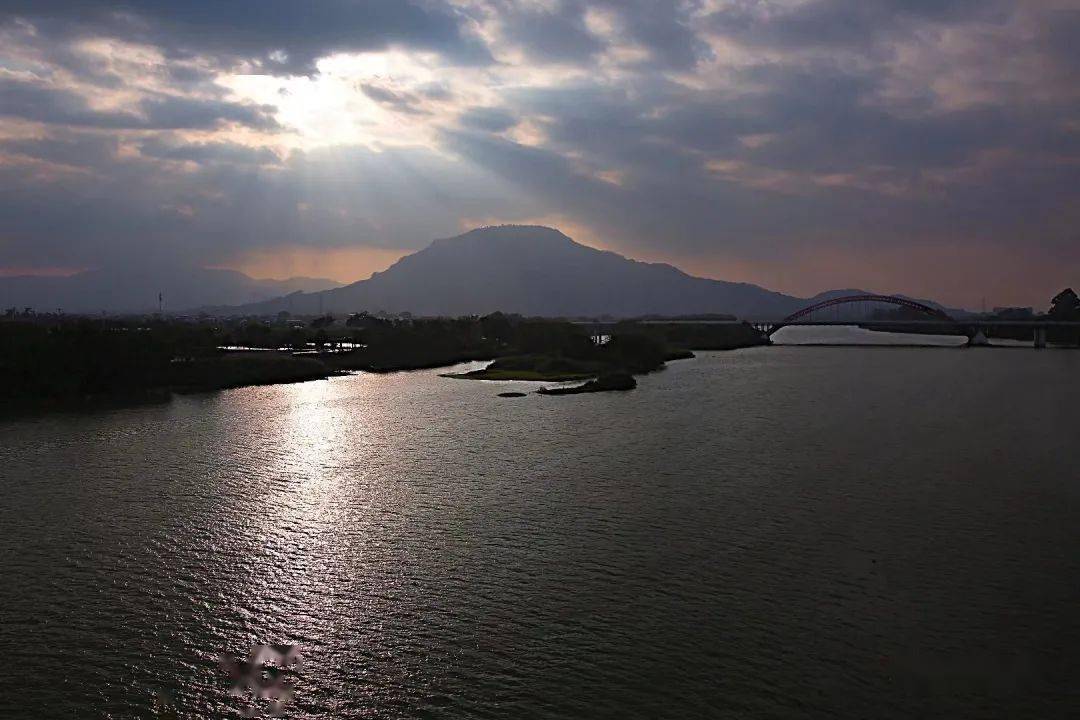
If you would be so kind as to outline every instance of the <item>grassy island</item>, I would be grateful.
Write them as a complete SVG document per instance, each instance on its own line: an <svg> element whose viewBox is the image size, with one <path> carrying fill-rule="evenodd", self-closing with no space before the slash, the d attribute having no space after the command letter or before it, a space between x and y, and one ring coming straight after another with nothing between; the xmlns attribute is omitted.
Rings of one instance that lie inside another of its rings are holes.
<svg viewBox="0 0 1080 720"><path fill-rule="evenodd" d="M615 391L627 391L636 388L637 383L634 377L627 373L616 373L603 374L595 379L578 386L569 387L541 388L538 393L544 395L565 395Z"/></svg>
<svg viewBox="0 0 1080 720"><path fill-rule="evenodd" d="M604 366L599 363L563 357L555 357L543 355L515 355L495 359L488 367L478 370L462 373L443 375L451 378L462 379L495 380L544 381L557 382L590 379L602 370Z"/></svg>
<svg viewBox="0 0 1080 720"><path fill-rule="evenodd" d="M496 359L486 368L464 373L444 375L455 379L535 381L561 382L602 378L632 378L632 374L648 373L663 368L666 361L693 357L693 353L684 349L670 349L661 339L644 334L627 332L614 335L604 344L597 344L570 325L563 337L553 338L547 352L505 356ZM627 387L609 387L607 383L590 383L588 392L612 389L630 389L637 384Z"/></svg>
<svg viewBox="0 0 1080 720"><path fill-rule="evenodd" d="M587 380L583 385L558 388L542 388L538 392L542 394L557 395L630 390L637 386L632 374L649 373L663 368L666 361L695 357L692 352L684 348L670 348L662 337L638 332L631 326L612 336L603 344L596 344L571 326L564 336L549 339L548 352L506 356L495 359L488 367L478 370L444 376L459 379L507 381L537 381L560 382Z"/></svg>

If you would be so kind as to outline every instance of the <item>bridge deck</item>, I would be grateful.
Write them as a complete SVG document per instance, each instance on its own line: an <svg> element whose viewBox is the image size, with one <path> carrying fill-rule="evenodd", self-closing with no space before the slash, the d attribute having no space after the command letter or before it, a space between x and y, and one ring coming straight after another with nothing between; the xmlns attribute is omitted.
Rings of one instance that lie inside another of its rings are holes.
<svg viewBox="0 0 1080 720"><path fill-rule="evenodd" d="M776 324L784 327L804 325L823 326L833 325L846 326L873 326L894 327L915 326L938 327L979 327L990 326L999 327L1003 326L1022 327L1080 327L1080 321L1032 320L960 319L956 320L909 320L905 321L883 320L800 320L787 322L777 321L763 321L756 323L748 320L752 324Z"/></svg>
<svg viewBox="0 0 1080 720"><path fill-rule="evenodd" d="M645 325L729 325L747 323L753 325L808 326L864 326L901 327L908 326L943 327L981 327L985 326L1048 327L1073 327L1080 328L1080 321L1036 320L1015 320L969 319L947 320L941 319L919 320L800 320L785 322L778 320L715 320L652 319L639 321L629 320L624 322ZM596 327L607 327L614 328L620 321L575 321L574 324Z"/></svg>

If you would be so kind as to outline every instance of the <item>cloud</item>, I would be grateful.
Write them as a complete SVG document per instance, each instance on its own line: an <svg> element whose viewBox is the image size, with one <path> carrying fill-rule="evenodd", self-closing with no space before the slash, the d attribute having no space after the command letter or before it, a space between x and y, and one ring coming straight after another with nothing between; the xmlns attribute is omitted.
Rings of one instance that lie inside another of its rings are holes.
<svg viewBox="0 0 1080 720"><path fill-rule="evenodd" d="M0 153L18 158L74 167L90 169L107 165L115 161L119 147L117 139L111 136L79 133L60 133L53 137L39 138L24 138L0 141Z"/></svg>
<svg viewBox="0 0 1080 720"><path fill-rule="evenodd" d="M530 61L545 63L573 63L586 62L608 45L602 38L591 32L586 23L586 8L583 3L565 2L548 5L524 3L512 3L505 6L498 15L500 35L505 43L523 52Z"/></svg>
<svg viewBox="0 0 1080 720"><path fill-rule="evenodd" d="M77 267L112 266L131 267L160 262L223 264L257 251L285 248L334 249L357 247L393 249L415 247L457 225L461 215L480 216L492 206L523 213L529 202L475 167L419 148L378 152L362 147L336 147L314 152L294 152L284 160L265 147L245 147L231 142L185 143L177 138L145 140L130 153L92 133L82 132L61 140L0 140L0 249L4 265L43 266L46 261ZM46 171L56 162L76 163L89 172L69 174ZM40 172L28 172L35 162L45 166Z"/></svg>
<svg viewBox="0 0 1080 720"><path fill-rule="evenodd" d="M708 29L728 37L738 43L783 48L817 48L834 52L839 49L867 49L881 41L893 42L908 39L913 32L930 24L938 26L990 20L1001 22L1008 18L1009 3L991 0L810 0L785 6L777 3L755 2L727 3L707 17Z"/></svg>
<svg viewBox="0 0 1080 720"><path fill-rule="evenodd" d="M492 107L473 107L466 110L459 118L459 122L466 127L491 132L502 132L515 126L518 122L518 118L512 113L504 109Z"/></svg>
<svg viewBox="0 0 1080 720"><path fill-rule="evenodd" d="M249 103L164 95L145 97L128 109L95 109L84 95L71 90L52 88L37 82L0 76L0 115L49 124L107 129L211 129L223 124L233 123L261 130L277 129L272 107L255 105Z"/></svg>
<svg viewBox="0 0 1080 720"><path fill-rule="evenodd" d="M283 0L190 0L178 4L169 0L117 0L89 3L74 0L12 0L0 8L0 20L25 20L35 25L40 32L55 37L112 37L162 48L170 57L213 56L223 63L250 62L270 73L312 73L316 59L337 52L379 51L397 45L439 53L449 61L468 64L490 62L486 48L466 31L463 16L443 4L402 0L322 0L312 3Z"/></svg>
<svg viewBox="0 0 1080 720"><path fill-rule="evenodd" d="M133 263L150 254L212 263L282 248L405 250L459 230L466 218L562 218L610 248L724 276L724 264L784 290L818 290L844 272L896 263L904 247L926 259L937 242L954 256L1005 258L1019 253L1052 278L1080 265L1075 229L1080 221L1080 87L1075 83L1080 12L1069 0L799 0L428 0L413 2L117 2L94 4L45 1L5 3L0 22L0 265L81 266L97 263ZM978 274L958 271L958 281L940 289L952 303L977 292ZM1045 294L1037 273L1017 279L1017 301ZM829 275L814 258L844 258Z"/></svg>
<svg viewBox="0 0 1080 720"><path fill-rule="evenodd" d="M228 142L216 142L194 143L172 142L156 137L139 144L139 151L144 157L193 162L202 164L217 163L236 165L252 165L275 166L281 165L282 161L278 154L268 147L254 147Z"/></svg>
<svg viewBox="0 0 1080 720"><path fill-rule="evenodd" d="M428 112L422 108L420 98L410 92L397 90L372 82L367 82L358 84L363 94L375 101L396 111L414 114L425 114Z"/></svg>
<svg viewBox="0 0 1080 720"><path fill-rule="evenodd" d="M497 35L497 45L506 51L522 53L530 62L544 64L581 64L593 62L603 53L630 48L640 49L645 56L640 61L652 68L688 69L710 54L709 46L699 37L691 26L694 11L701 3L676 0L599 0L592 2L577 0L553 0L549 2L526 1L494 3L485 14Z"/></svg>

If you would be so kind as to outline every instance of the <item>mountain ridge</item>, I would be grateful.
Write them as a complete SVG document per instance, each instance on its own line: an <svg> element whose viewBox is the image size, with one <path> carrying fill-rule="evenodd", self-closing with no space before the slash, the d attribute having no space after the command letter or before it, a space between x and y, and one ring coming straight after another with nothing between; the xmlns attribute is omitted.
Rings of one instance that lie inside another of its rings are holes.
<svg viewBox="0 0 1080 720"><path fill-rule="evenodd" d="M478 228L456 236L435 239L427 247L398 259L391 267L348 285L317 278L292 278L285 280L256 280L233 269L157 266L139 269L103 268L65 277L20 276L0 277L0 308L32 307L39 311L61 310L71 313L134 313L158 311L158 294L162 293L165 311L174 314L209 314L221 316L269 316L284 312L300 315L367 311L434 316L483 315L498 311L529 316L566 317L626 317L728 314L756 320L775 320L816 301L862 290L830 290L806 299L777 292L752 284L697 277L669 263L652 263L580 244L556 229L534 225L503 225ZM843 306L839 315L849 320L859 309Z"/></svg>
<svg viewBox="0 0 1080 720"><path fill-rule="evenodd" d="M567 317L637 317L647 315L668 316L719 313L759 319L778 319L810 303L841 291L830 291L808 299L775 292L750 283L700 278L670 264L645 262L577 243L557 229L532 225L500 225L474 229L457 236L433 240L427 247L401 258L385 270L348 285L318 293L295 293L271 300L234 307L204 308L208 312L221 315L251 315L339 313L364 311L436 316L482 315L497 311L532 316Z"/></svg>
<svg viewBox="0 0 1080 720"><path fill-rule="evenodd" d="M579 244L557 230L540 226L502 225L475 229L456 237L436 239L423 249L402 258L385 270L350 285L320 293L302 293L234 308L210 308L217 313L264 315L285 311L299 314L360 311L409 312L418 315L473 315L498 311L538 316L567 317L608 315L626 317L644 314L684 314L694 312L741 312L756 307L778 311L798 300L746 283L731 283L694 277L671 265L648 263Z"/></svg>
<svg viewBox="0 0 1080 720"><path fill-rule="evenodd" d="M234 305L271 299L296 291L316 291L341 286L336 281L320 278L295 277L282 280L253 278L239 271L220 268L178 267L156 267L137 271L115 268L93 269L67 276L43 276L23 275L0 277L0 308L33 308L39 312L59 310L77 313L98 313L151 312L157 310L159 292L167 310L178 311L202 305Z"/></svg>

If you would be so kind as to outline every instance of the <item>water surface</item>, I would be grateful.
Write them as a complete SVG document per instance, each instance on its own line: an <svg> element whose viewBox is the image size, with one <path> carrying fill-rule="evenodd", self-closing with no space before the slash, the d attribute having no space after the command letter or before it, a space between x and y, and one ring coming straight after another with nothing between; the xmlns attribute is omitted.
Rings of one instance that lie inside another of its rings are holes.
<svg viewBox="0 0 1080 720"><path fill-rule="evenodd" d="M641 379L632 393L502 399L495 394L521 385L450 380L433 371L346 377L177 398L171 404L0 423L3 499L0 506L0 643L12 664L0 708L4 717L146 717L155 692L169 697L179 717L241 717L217 658L263 642L298 642L306 658L289 718L821 717L1065 718L1080 707L1080 472L1077 467L1080 352L1045 350L772 347L700 355Z"/></svg>

